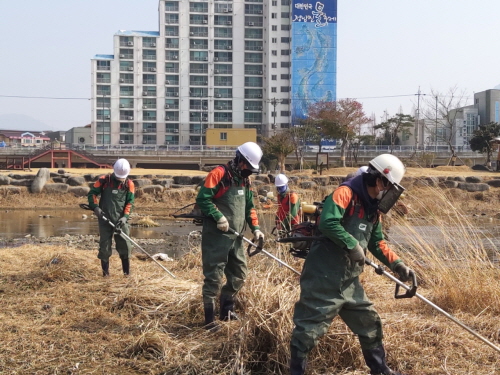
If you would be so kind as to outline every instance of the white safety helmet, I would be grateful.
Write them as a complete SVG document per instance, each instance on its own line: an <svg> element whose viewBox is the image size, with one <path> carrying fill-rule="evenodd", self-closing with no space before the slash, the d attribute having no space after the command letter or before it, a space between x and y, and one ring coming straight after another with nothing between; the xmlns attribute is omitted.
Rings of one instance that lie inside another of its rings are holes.
<svg viewBox="0 0 500 375"><path fill-rule="evenodd" d="M278 187L284 186L287 185L288 181L288 178L283 174L278 174L275 178L275 186Z"/></svg>
<svg viewBox="0 0 500 375"><path fill-rule="evenodd" d="M237 150L246 160L254 169L259 170L259 163L262 157L263 153L260 147L256 143L252 142L246 142L237 148Z"/></svg>
<svg viewBox="0 0 500 375"><path fill-rule="evenodd" d="M379 172L392 184L397 184L399 185L405 173L405 168L403 164L400 159L395 156L391 154L381 154L370 161L369 163L371 167Z"/></svg>
<svg viewBox="0 0 500 375"><path fill-rule="evenodd" d="M131 168L129 162L125 159L121 158L123 159L119 159L113 164L114 173L117 178L125 178L129 175Z"/></svg>

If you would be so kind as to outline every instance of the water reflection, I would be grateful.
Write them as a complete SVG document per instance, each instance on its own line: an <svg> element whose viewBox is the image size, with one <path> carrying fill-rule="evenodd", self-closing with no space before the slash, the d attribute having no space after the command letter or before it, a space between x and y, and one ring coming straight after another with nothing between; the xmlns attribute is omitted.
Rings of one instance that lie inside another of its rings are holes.
<svg viewBox="0 0 500 375"><path fill-rule="evenodd" d="M18 209L0 211L0 237L5 239L20 238L30 235L40 238L69 235L83 235L98 234L98 223L97 219L91 217L91 212L86 213L80 209L58 209L54 210L46 209L34 209L27 210ZM159 239L164 238L169 234L185 235L194 230L201 229L188 222L178 223L168 220L155 220L161 226L149 228L132 226L130 236L134 238ZM82 217L86 214L87 218Z"/></svg>

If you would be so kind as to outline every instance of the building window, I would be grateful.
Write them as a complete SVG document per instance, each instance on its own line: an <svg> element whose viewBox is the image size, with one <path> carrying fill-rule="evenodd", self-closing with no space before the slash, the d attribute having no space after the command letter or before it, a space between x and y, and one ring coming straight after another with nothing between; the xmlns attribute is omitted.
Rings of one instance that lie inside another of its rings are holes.
<svg viewBox="0 0 500 375"><path fill-rule="evenodd" d="M288 111L281 111L280 114L281 116L285 116L286 118L286 116L290 116L290 112Z"/></svg>
<svg viewBox="0 0 500 375"><path fill-rule="evenodd" d="M277 6L277 0L273 0L272 2L272 6Z"/></svg>
<svg viewBox="0 0 500 375"><path fill-rule="evenodd" d="M286 6L290 5L290 0L281 0L281 4L282 6Z"/></svg>
<svg viewBox="0 0 500 375"><path fill-rule="evenodd" d="M227 132L221 132L220 135L220 140L228 141L227 140Z"/></svg>
<svg viewBox="0 0 500 375"><path fill-rule="evenodd" d="M272 25L272 31L277 31L277 25Z"/></svg>
<svg viewBox="0 0 500 375"><path fill-rule="evenodd" d="M277 63L275 62L272 63L272 68L277 68Z"/></svg>
<svg viewBox="0 0 500 375"><path fill-rule="evenodd" d="M277 50L273 50L271 51L272 55L273 56L277 56Z"/></svg>
<svg viewBox="0 0 500 375"><path fill-rule="evenodd" d="M280 89L281 92L289 92L290 90L289 86L282 86Z"/></svg>
<svg viewBox="0 0 500 375"><path fill-rule="evenodd" d="M281 74L280 78L283 80L288 80L290 79L290 75L288 74Z"/></svg>
<svg viewBox="0 0 500 375"><path fill-rule="evenodd" d="M273 80L277 80L277 75L272 75L271 78Z"/></svg>
<svg viewBox="0 0 500 375"><path fill-rule="evenodd" d="M290 55L290 50L286 49L288 50L281 50L281 54L282 56L286 56Z"/></svg>
<svg viewBox="0 0 500 375"><path fill-rule="evenodd" d="M288 37L282 37L281 39L281 43L290 43L290 38Z"/></svg>
<svg viewBox="0 0 500 375"><path fill-rule="evenodd" d="M284 31L289 31L290 29L290 25L286 24L282 24L281 26L281 30Z"/></svg>
<svg viewBox="0 0 500 375"><path fill-rule="evenodd" d="M281 12L281 18L289 18L289 12Z"/></svg>
<svg viewBox="0 0 500 375"><path fill-rule="evenodd" d="M272 38L272 43L277 43L277 38Z"/></svg>
<svg viewBox="0 0 500 375"><path fill-rule="evenodd" d="M271 92L276 93L277 92L277 88L276 87L272 87L271 90Z"/></svg>
<svg viewBox="0 0 500 375"><path fill-rule="evenodd" d="M290 62L281 62L281 67L284 68L289 68L290 66Z"/></svg>
<svg viewBox="0 0 500 375"><path fill-rule="evenodd" d="M271 13L271 18L273 19L277 19L277 13Z"/></svg>

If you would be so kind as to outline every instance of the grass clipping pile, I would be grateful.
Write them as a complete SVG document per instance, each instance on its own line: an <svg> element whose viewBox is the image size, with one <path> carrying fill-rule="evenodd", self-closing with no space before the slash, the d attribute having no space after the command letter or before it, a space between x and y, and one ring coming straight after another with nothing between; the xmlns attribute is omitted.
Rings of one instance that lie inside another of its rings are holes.
<svg viewBox="0 0 500 375"><path fill-rule="evenodd" d="M250 259L248 279L240 295L237 308L243 312L239 321L221 323L222 329L216 333L207 332L202 328L203 314L201 299L202 278L199 248L195 248L183 258L165 265L178 277L173 279L154 263L132 259L131 277L122 277L118 256L111 257L111 278L102 278L99 262L94 253L62 247L25 245L21 247L0 250L0 296L2 303L0 314L0 374L287 374L293 306L299 295L299 277L260 254ZM500 367L498 354L415 299L397 301L390 298L395 289L393 284L370 270L363 274L364 285L384 320L385 340L390 365L410 375L441 374L494 374ZM338 317L309 357L309 374L367 374L357 340ZM474 315L464 312L458 317L490 339L498 342L500 329L498 318L499 304L497 298L491 310ZM297 270L303 262L280 253ZM500 280L492 278L487 294L500 287ZM422 288L423 295L433 295L433 289Z"/></svg>

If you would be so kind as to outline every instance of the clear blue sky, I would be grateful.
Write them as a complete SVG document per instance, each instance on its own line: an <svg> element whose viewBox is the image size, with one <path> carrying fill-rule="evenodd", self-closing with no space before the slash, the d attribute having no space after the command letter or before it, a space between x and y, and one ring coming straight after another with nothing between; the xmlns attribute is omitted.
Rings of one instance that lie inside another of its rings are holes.
<svg viewBox="0 0 500 375"><path fill-rule="evenodd" d="M473 93L493 88L500 83L500 64L499 31L500 0L478 0L474 2L462 0L338 0L338 31L337 98L357 98L363 105L367 115L375 114L378 123L386 110L390 114L395 114L402 106L403 112L408 113L416 106L416 96L419 86L424 94L433 89L443 93L455 86L469 95L471 105ZM90 59L96 54L111 54L113 33L121 29L158 31L158 0L86 0L14 1L0 0L0 128L6 128L6 121L15 115L20 124L31 124L30 130L65 130L90 123L90 103L86 100L61 100L6 98L5 96L90 98ZM397 95L411 95L392 98L369 98Z"/></svg>

